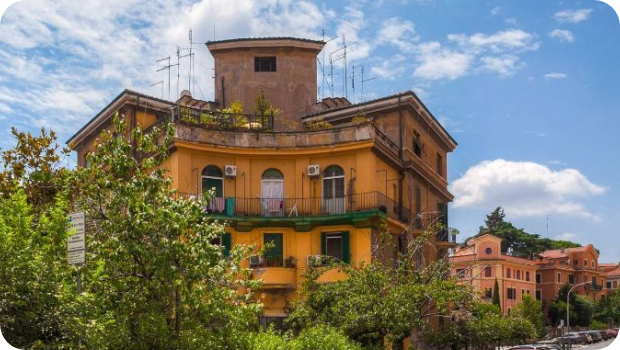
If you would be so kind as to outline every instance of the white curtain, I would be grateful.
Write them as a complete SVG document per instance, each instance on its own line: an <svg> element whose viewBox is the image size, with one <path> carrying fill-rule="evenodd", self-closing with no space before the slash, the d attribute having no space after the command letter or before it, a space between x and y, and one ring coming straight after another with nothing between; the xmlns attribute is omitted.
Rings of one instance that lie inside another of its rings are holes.
<svg viewBox="0 0 620 350"><path fill-rule="evenodd" d="M283 180L262 180L262 206L264 215L282 215L283 211Z"/></svg>

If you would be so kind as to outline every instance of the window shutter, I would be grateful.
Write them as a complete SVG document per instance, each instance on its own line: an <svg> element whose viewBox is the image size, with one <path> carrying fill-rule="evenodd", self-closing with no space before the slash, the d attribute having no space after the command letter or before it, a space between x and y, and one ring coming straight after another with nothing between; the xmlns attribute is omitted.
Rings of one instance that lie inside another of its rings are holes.
<svg viewBox="0 0 620 350"><path fill-rule="evenodd" d="M223 252L224 256L229 256L230 254L232 244L231 239L231 234L229 233L225 233L223 234L222 235L222 240Z"/></svg>
<svg viewBox="0 0 620 350"><path fill-rule="evenodd" d="M350 236L348 231L342 233L343 242L342 246L342 250L343 262L346 263L350 263Z"/></svg>
<svg viewBox="0 0 620 350"><path fill-rule="evenodd" d="M326 254L326 235L325 233L321 233L321 255L325 256Z"/></svg>

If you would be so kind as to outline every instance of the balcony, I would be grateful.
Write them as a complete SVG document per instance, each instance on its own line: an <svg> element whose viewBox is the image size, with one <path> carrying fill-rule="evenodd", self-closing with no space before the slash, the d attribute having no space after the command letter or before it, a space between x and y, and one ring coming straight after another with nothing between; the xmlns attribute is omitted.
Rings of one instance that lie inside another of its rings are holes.
<svg viewBox="0 0 620 350"><path fill-rule="evenodd" d="M314 226L328 224L352 224L361 226L378 224L381 218L387 217L405 224L409 223L411 218L410 210L382 194L378 192L369 192L334 198L315 197L301 198L246 198L242 197L214 198L204 209L216 219L236 222L237 229L242 231L251 229L254 222L258 226L281 225L290 225L301 231L308 231ZM180 197L200 197L200 195L180 193Z"/></svg>
<svg viewBox="0 0 620 350"><path fill-rule="evenodd" d="M181 124L185 124L213 130L250 131L273 131L274 119L273 114L257 115L253 115L237 113L229 113L213 110L201 109L185 106L177 106L174 111L175 116L174 120Z"/></svg>
<svg viewBox="0 0 620 350"><path fill-rule="evenodd" d="M456 238L457 240L456 234L450 233L450 232L449 228L442 228L435 234L436 242L441 243L456 244Z"/></svg>
<svg viewBox="0 0 620 350"><path fill-rule="evenodd" d="M262 267L253 269L252 273L253 279L261 279L263 283L261 289L266 290L292 290L296 288L297 278L296 268L282 267Z"/></svg>

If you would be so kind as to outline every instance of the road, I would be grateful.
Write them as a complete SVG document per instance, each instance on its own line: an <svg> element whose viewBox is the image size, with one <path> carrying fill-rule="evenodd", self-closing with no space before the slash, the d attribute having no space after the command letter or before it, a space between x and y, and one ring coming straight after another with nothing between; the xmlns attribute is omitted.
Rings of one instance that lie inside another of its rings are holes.
<svg viewBox="0 0 620 350"><path fill-rule="evenodd" d="M598 350L603 349L609 346L615 339L609 339L611 340L604 341L597 343L583 346L579 347L574 347L575 350ZM620 340L618 340L618 344L615 344L613 350L619 349L620 347ZM612 350L612 348L609 348L609 350Z"/></svg>

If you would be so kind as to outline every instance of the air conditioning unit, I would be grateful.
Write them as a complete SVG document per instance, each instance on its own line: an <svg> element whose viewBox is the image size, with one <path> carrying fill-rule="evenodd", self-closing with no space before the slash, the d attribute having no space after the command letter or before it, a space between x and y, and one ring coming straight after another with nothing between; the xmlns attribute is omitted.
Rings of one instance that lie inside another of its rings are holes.
<svg viewBox="0 0 620 350"><path fill-rule="evenodd" d="M309 165L308 168L308 175L309 177L313 177L320 176L320 166L318 165Z"/></svg>
<svg viewBox="0 0 620 350"><path fill-rule="evenodd" d="M254 255L249 257L249 262L250 268L254 268L259 267L263 265L264 261L263 257L256 255Z"/></svg>
<svg viewBox="0 0 620 350"><path fill-rule="evenodd" d="M236 177L237 173L237 167L234 165L225 165L225 176L230 177Z"/></svg>
<svg viewBox="0 0 620 350"><path fill-rule="evenodd" d="M312 266L316 267L324 265L323 264L324 257L321 255L311 255L307 256L307 265L308 267Z"/></svg>

